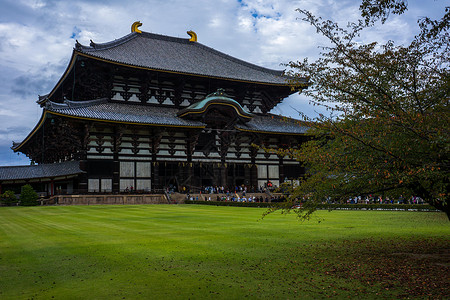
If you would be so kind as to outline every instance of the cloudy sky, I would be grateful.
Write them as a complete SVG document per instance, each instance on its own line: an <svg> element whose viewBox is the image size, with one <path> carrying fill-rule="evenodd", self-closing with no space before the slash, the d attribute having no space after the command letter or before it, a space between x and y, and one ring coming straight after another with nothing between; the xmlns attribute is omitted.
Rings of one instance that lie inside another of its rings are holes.
<svg viewBox="0 0 450 300"><path fill-rule="evenodd" d="M49 93L67 67L76 40L85 45L89 44L90 39L99 43L107 42L121 37L129 33L131 24L135 21L142 21L141 30L171 36L188 38L187 30L196 31L199 42L222 52L264 67L281 70L285 69L282 64L305 58L314 59L319 56L319 46L327 46L327 41L320 37L311 26L302 20L296 8L308 9L316 15L344 24L358 19L359 1L353 0L160 0L115 0L111 1L101 0L68 1L48 0L0 0L0 166L29 164L29 160L22 154L14 153L10 148L13 141L22 141L39 120L42 110L36 103L38 96ZM418 31L417 19L424 16L438 17L443 14L443 7L449 3L444 0L409 0L409 10L406 15L392 17L385 25L376 27L361 36L361 42L394 40L398 44L407 44ZM273 109L272 113L298 117L296 110L312 116L318 108L312 107L303 95L293 95Z"/></svg>

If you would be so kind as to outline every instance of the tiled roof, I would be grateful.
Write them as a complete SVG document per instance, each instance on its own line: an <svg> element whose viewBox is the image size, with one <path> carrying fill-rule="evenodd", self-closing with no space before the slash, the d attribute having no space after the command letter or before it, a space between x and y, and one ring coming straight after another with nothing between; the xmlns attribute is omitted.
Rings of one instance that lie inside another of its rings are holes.
<svg viewBox="0 0 450 300"><path fill-rule="evenodd" d="M66 100L63 104L51 102L47 102L46 107L47 111L73 117L116 122L120 122L148 125L177 126L184 127L204 127L207 125L198 121L190 120L177 117L179 110L175 108L152 106L145 106L113 102L109 102L106 98L92 101L75 102ZM254 115L252 119L244 125L237 125L238 130L239 129L259 132L305 134L308 128L298 120L269 114L267 115Z"/></svg>
<svg viewBox="0 0 450 300"><path fill-rule="evenodd" d="M47 111L69 116L90 119L109 121L140 124L173 126L188 127L203 127L206 125L198 121L185 120L177 117L177 109L164 107L138 105L110 102L106 99L79 102L65 101L63 104L51 102L47 102L46 107Z"/></svg>
<svg viewBox="0 0 450 300"><path fill-rule="evenodd" d="M33 179L55 177L74 175L79 174L84 172L79 168L79 161L69 161L67 162L48 164L33 165L23 166L16 166L0 167L0 181Z"/></svg>
<svg viewBox="0 0 450 300"><path fill-rule="evenodd" d="M301 121L289 118L269 114L265 116L257 116L253 118L249 122L244 125L238 125L237 128L243 130L260 132L271 133L297 134L305 134L310 127L305 126Z"/></svg>
<svg viewBox="0 0 450 300"><path fill-rule="evenodd" d="M108 43L99 44L93 43L89 46L84 46L78 43L76 45L76 50L87 55L127 65L147 68L180 73L214 77L252 82L256 82L280 85L287 85L286 79L283 75L283 71L279 71L265 68L240 60L201 44L197 42L190 42L189 39L171 37L167 36L144 32L140 33L135 32Z"/></svg>

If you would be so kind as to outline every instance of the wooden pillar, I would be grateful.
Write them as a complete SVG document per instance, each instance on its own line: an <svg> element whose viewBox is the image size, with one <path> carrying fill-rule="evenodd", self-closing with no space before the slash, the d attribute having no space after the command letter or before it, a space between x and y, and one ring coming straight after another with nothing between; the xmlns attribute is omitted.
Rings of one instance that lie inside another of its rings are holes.
<svg viewBox="0 0 450 300"><path fill-rule="evenodd" d="M282 156L278 156L279 160L279 185L281 185L284 181L285 177L284 170L284 165L283 158Z"/></svg>
<svg viewBox="0 0 450 300"><path fill-rule="evenodd" d="M80 169L86 172L79 175L79 193L84 194L86 194L88 191L88 177L87 173L88 165L87 159L83 159L81 160L80 161Z"/></svg>
<svg viewBox="0 0 450 300"><path fill-rule="evenodd" d="M256 158L258 150L256 147L251 146L250 149L251 162L250 175L250 186L253 186L256 191L259 187L258 186L258 176L256 162Z"/></svg>
<svg viewBox="0 0 450 300"><path fill-rule="evenodd" d="M118 155L118 153L114 153L113 156L113 167L112 186L112 192L115 193L119 193L120 191L120 163Z"/></svg>
<svg viewBox="0 0 450 300"><path fill-rule="evenodd" d="M115 193L119 193L120 191L120 166L119 153L123 131L123 129L121 128L115 127L114 129L113 142L114 140L113 157L113 164L112 185L112 192Z"/></svg>
<svg viewBox="0 0 450 300"><path fill-rule="evenodd" d="M87 149L89 141L91 124L85 124L84 129L84 137L82 143L82 149L80 152L80 169L85 172L81 174L79 176L79 192L80 194L84 194L88 193L88 172Z"/></svg>
<svg viewBox="0 0 450 300"><path fill-rule="evenodd" d="M162 133L160 129L153 129L152 132L152 162L151 175L152 189L154 190L162 188L160 185L160 181L159 175L160 171L159 164L157 160L157 155L159 147L160 142L162 137Z"/></svg>
<svg viewBox="0 0 450 300"><path fill-rule="evenodd" d="M51 178L50 187L50 195L53 196L54 196L54 180L55 179Z"/></svg>
<svg viewBox="0 0 450 300"><path fill-rule="evenodd" d="M221 163L221 165L219 169L220 173L220 178L219 185L225 187L227 184L227 168L225 167L225 163Z"/></svg>

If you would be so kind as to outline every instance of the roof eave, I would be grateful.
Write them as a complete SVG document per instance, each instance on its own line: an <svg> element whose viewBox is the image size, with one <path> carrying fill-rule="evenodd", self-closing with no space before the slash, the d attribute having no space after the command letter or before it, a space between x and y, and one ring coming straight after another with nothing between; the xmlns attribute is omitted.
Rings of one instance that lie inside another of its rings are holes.
<svg viewBox="0 0 450 300"><path fill-rule="evenodd" d="M104 62L111 63L116 65L138 69L145 70L154 71L172 74L177 74L189 76L200 77L206 78L223 80L235 82L241 82L255 84L284 87L288 87L291 85L287 81L284 83L274 83L261 81L257 81L238 79L225 77L202 74L183 72L171 70L161 69L148 67L137 65L129 64L122 62L108 59L99 57L88 53L81 52L74 50L77 54L77 55L93 59Z"/></svg>
<svg viewBox="0 0 450 300"><path fill-rule="evenodd" d="M40 119L34 128L27 136L23 141L17 144L17 146L14 146L14 142L13 141L13 145L11 148L14 152L18 152L20 149L22 147L27 143L42 126L44 123L47 117L47 111L44 109Z"/></svg>
<svg viewBox="0 0 450 300"><path fill-rule="evenodd" d="M58 89L62 83L67 77L72 69L75 63L76 59L80 52L79 52L75 49L73 49L72 55L70 61L70 62L62 76L57 83L50 93L44 98L37 101L38 104L42 106L51 98Z"/></svg>

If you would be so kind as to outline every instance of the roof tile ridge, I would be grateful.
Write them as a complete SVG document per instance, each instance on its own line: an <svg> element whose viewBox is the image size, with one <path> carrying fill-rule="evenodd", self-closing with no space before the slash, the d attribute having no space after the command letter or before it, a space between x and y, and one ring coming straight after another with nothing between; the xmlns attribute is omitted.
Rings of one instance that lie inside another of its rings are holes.
<svg viewBox="0 0 450 300"><path fill-rule="evenodd" d="M48 110L62 109L66 109L70 107L65 103L61 103L55 102L48 100L45 104L45 108Z"/></svg>
<svg viewBox="0 0 450 300"><path fill-rule="evenodd" d="M147 32L143 32L140 34L142 37L151 38L156 38L156 39L168 41L181 43L185 44L189 44L192 42L189 42L189 38L184 38L176 37L165 35Z"/></svg>
<svg viewBox="0 0 450 300"><path fill-rule="evenodd" d="M37 166L35 165L14 165L12 166L0 166L0 170L16 168L23 168Z"/></svg>
<svg viewBox="0 0 450 300"><path fill-rule="evenodd" d="M198 42L195 43L195 44L213 53L230 60L247 66L256 70L267 72L274 75L279 76L284 76L285 71L283 70L276 70L260 66L232 56L208 46L202 44Z"/></svg>
<svg viewBox="0 0 450 300"><path fill-rule="evenodd" d="M281 120L286 120L297 123L298 122L305 122L303 121L295 118L282 115L279 115L271 113L265 113L267 114L263 117L267 117L272 119Z"/></svg>
<svg viewBox="0 0 450 300"><path fill-rule="evenodd" d="M65 104L69 107L67 108L82 108L100 104L103 104L108 102L108 99L106 98L101 98L99 99L88 100L82 101L77 101L65 100L64 103Z"/></svg>
<svg viewBox="0 0 450 300"><path fill-rule="evenodd" d="M80 44L77 40L77 42L75 46L76 49L82 52L87 51L91 51L102 50L112 48L123 44L137 37L138 37L139 33L135 32L132 32L122 37L109 42L101 43L96 43L91 40L91 42L89 46L84 45Z"/></svg>
<svg viewBox="0 0 450 300"><path fill-rule="evenodd" d="M46 102L46 108L49 110L61 109L65 109L82 108L100 104L107 103L109 99L105 98L101 98L101 99L88 100L84 101L78 101L64 100L64 102L63 103L59 103L50 101Z"/></svg>

